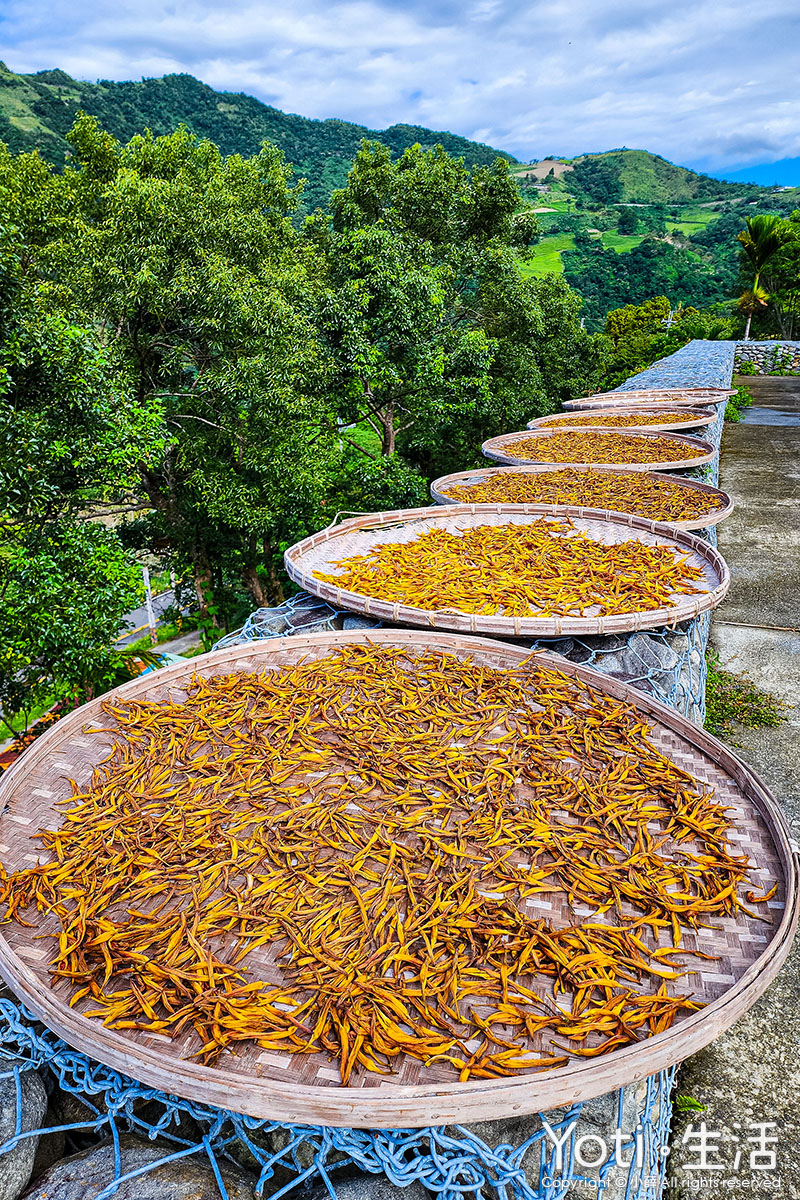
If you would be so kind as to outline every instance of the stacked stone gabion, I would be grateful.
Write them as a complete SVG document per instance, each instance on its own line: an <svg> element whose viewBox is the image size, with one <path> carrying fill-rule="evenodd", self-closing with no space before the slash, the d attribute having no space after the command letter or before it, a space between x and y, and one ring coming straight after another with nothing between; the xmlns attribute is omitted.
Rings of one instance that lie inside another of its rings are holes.
<svg viewBox="0 0 800 1200"><path fill-rule="evenodd" d="M753 363L758 374L770 374L780 370L800 372L800 341L749 341L737 343L734 370L738 372L743 363Z"/></svg>

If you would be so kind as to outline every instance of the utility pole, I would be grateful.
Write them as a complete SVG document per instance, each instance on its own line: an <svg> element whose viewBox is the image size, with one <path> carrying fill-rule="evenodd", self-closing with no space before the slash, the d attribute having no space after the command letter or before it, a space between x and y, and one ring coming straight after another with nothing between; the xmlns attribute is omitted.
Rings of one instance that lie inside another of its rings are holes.
<svg viewBox="0 0 800 1200"><path fill-rule="evenodd" d="M145 592L145 603L149 630L150 642L153 647L157 646L157 640L156 623L152 600L152 594L149 569L146 565L142 569Z"/></svg>

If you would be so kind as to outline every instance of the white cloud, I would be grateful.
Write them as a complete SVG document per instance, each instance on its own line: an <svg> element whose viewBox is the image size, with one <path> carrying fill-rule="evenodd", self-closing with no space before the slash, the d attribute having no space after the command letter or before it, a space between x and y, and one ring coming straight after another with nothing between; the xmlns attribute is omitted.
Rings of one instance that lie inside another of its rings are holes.
<svg viewBox="0 0 800 1200"><path fill-rule="evenodd" d="M63 0L5 0L0 30L11 69L29 71L58 66L78 77L124 79L186 70L216 88L249 92L282 109L318 117L337 116L380 129L401 120L477 137L526 159L549 153L573 154L623 145L644 147L677 161L715 169L800 154L800 7L795 0L703 0L680 7L664 0L593 0L440 0L302 0L298 3L131 0L96 0L91 13Z"/></svg>

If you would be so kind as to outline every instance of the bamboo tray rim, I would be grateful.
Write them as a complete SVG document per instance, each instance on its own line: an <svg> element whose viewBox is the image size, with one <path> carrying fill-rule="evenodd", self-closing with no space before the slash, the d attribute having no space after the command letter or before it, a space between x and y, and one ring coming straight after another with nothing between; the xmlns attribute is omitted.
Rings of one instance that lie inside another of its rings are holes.
<svg viewBox="0 0 800 1200"><path fill-rule="evenodd" d="M592 423L570 424L593 410L577 410L572 412L551 414L530 420L526 426L526 430L538 430L542 432L559 432L566 429L573 429L581 431L650 432L668 431L704 427L713 423L717 414L704 408L685 409L686 415L684 419L662 423L624 426L620 427ZM618 415L657 415L659 410L631 406L612 409ZM544 423L556 419L558 424L548 426Z"/></svg>
<svg viewBox="0 0 800 1200"><path fill-rule="evenodd" d="M735 389L673 388L654 388L637 390L597 393L592 396L575 398L563 402L563 407L568 410L612 407L632 403L635 408L647 402L668 403L677 407L692 407L700 403L704 406L725 404L729 398L735 394Z"/></svg>
<svg viewBox="0 0 800 1200"><path fill-rule="evenodd" d="M504 474L527 474L534 475L562 468L561 464L525 464L517 466L511 465L487 467L453 473L434 480L430 486L430 495L438 505L457 505L468 508L473 511L485 505L479 501L458 500L445 495L444 489L452 486L477 484L489 477ZM724 502L723 507L701 517L665 522L674 528L690 531L696 529L707 529L727 518L734 510L734 500L729 494L707 483L680 476L653 471L642 473L641 478L653 480L667 479L688 489L720 497ZM628 473L612 467L597 467L587 464L562 467L573 472L597 471L603 474L624 476ZM530 501L521 505L528 511L539 513L553 511L565 506L543 501ZM620 515L627 516L629 510L604 510L608 516ZM589 506L569 506L581 507L582 511L589 512Z"/></svg>
<svg viewBox="0 0 800 1200"><path fill-rule="evenodd" d="M552 654L541 653L541 661L608 694L628 700L721 769L739 788L765 825L780 860L786 896L782 915L767 945L732 986L698 1012L689 1014L671 1029L595 1059L583 1060L549 1072L448 1084L385 1085L359 1089L298 1084L227 1072L183 1059L169 1060L164 1051L146 1047L84 1016L56 998L10 948L0 931L0 974L38 1018L80 1051L149 1085L201 1102L236 1110L255 1117L357 1128L391 1128L492 1119L546 1110L593 1097L665 1069L703 1047L740 1017L767 988L788 954L799 914L796 854L784 816L761 778L719 741L662 703L622 682ZM101 703L110 697L143 696L167 684L181 687L196 671L222 675L240 660L241 670L253 670L275 658L277 666L318 650L323 654L342 644L384 644L478 657L503 669L515 669L531 651L494 640L399 630L359 630L300 635L249 643L210 653L133 680L67 715L54 725L0 778L0 811L5 815L10 793L21 779L100 712Z"/></svg>
<svg viewBox="0 0 800 1200"><path fill-rule="evenodd" d="M322 530L287 549L284 555L285 568L291 579L302 588L340 608L397 624L406 624L455 632L517 637L529 636L550 637L619 633L676 625L720 604L730 585L729 568L717 550L701 538L671 525L628 514L624 515L579 506L552 506L552 515L591 521L651 533L698 555L715 574L719 582L707 591L695 596L685 596L668 608L622 614L583 616L529 617L475 614L453 609L423 609L348 590L318 579L302 565L303 556L321 544L355 531L396 527L416 522L458 520L465 516L499 514L509 523L515 515L528 516L534 519L542 514L526 512L526 505L485 504L476 507L473 515L467 506L433 506L360 515Z"/></svg>
<svg viewBox="0 0 800 1200"><path fill-rule="evenodd" d="M711 443L700 438L676 433L665 433L625 430L613 430L614 435L626 438L651 440L665 439L697 449L697 454L692 458L651 462L610 463L562 462L555 463L534 457L524 458L504 452L504 446L515 441L529 439L533 443L549 439L561 431L536 429L507 433L486 440L481 447L482 454L488 459L510 465L519 463L532 464L544 463L550 467L569 466L585 466L612 467L616 469L639 472L650 471L689 470L712 461L719 452ZM593 432L613 432L606 429Z"/></svg>

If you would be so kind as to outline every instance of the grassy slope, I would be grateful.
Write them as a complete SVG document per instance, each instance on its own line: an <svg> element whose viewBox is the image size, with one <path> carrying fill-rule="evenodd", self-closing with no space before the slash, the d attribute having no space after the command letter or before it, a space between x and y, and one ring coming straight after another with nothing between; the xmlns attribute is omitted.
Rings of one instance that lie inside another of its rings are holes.
<svg viewBox="0 0 800 1200"><path fill-rule="evenodd" d="M700 175L642 150L618 150L588 156L612 168L619 178L622 191L618 204L663 205L667 208L666 232L687 237L705 227L719 216L713 204L743 197L767 200L770 190L725 183ZM536 276L563 271L561 252L574 244L573 235L563 231L547 232L547 222L567 213L580 213L571 190L570 173L568 168L558 180L548 179L549 191L536 194L528 191L527 198L532 206L556 210L552 216L542 215L544 231L533 262L522 265L523 274ZM643 226L635 235L621 235L614 230L605 230L598 236L605 247L623 253L637 246L647 234ZM521 164L512 169L522 182L531 164ZM593 213L584 210L587 225L591 225ZM642 207L641 214L646 221L647 208Z"/></svg>
<svg viewBox="0 0 800 1200"><path fill-rule="evenodd" d="M671 163L664 159L641 150L622 150L596 156L600 161L616 169L622 186L622 200L647 203L670 203L688 201L696 197L698 176L684 168Z"/></svg>
<svg viewBox="0 0 800 1200"><path fill-rule="evenodd" d="M574 240L571 234L557 234L545 238L536 246L534 258L528 261L520 261L520 269L523 276L538 278L551 273L561 273L563 269L560 255L565 250L574 249Z"/></svg>
<svg viewBox="0 0 800 1200"><path fill-rule="evenodd" d="M591 159L610 167L619 178L622 188L621 201L637 203L687 203L693 200L729 197L767 189L750 188L746 185L726 183L694 172L644 150L621 149L579 157ZM569 190L571 173L568 168L560 177L557 186ZM524 176L532 164L521 164L513 169L517 175ZM579 159L564 160L567 165ZM543 197L542 203L549 202Z"/></svg>

